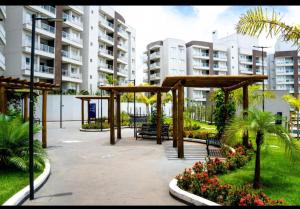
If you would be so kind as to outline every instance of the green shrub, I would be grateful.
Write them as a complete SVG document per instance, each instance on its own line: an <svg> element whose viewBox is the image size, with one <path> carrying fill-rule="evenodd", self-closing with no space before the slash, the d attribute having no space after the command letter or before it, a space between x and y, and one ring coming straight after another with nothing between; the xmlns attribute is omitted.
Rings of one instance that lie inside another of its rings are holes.
<svg viewBox="0 0 300 209"><path fill-rule="evenodd" d="M28 171L29 167L29 122L23 122L22 118L18 116L14 117L3 115L5 114L0 114L0 167L13 167L19 169L23 171ZM44 158L46 157L46 153L42 147L41 143L37 140L34 140L33 144L34 160L34 168L41 171L44 167ZM34 124L34 133L36 133L40 130L40 126Z"/></svg>
<svg viewBox="0 0 300 209"><path fill-rule="evenodd" d="M84 129L101 129L101 123L99 123L101 122L97 123L83 124L82 127ZM102 123L102 128L105 129L109 128L109 126L110 128L109 123L105 122Z"/></svg>

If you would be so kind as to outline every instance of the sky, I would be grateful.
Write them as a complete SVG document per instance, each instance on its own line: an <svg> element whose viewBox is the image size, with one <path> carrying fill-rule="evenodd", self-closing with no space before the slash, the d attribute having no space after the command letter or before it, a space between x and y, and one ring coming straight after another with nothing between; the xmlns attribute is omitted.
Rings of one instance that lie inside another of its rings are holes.
<svg viewBox="0 0 300 209"><path fill-rule="evenodd" d="M137 83L142 83L143 77L143 53L146 49L146 45L154 41L163 40L167 38L176 38L188 42L194 40L205 41L212 42L212 31L217 29L219 38L235 33L235 27L241 15L245 13L248 9L256 7L254 6L111 6L125 18L126 23L136 30L136 54L137 64L136 75ZM300 20L300 6L266 6L262 8L267 10L270 15L273 9L282 16L282 21L289 24L299 24ZM274 51L274 46L277 39L266 38L266 34L263 32L259 38L259 44L265 46L271 46L271 48L266 51L270 52Z"/></svg>

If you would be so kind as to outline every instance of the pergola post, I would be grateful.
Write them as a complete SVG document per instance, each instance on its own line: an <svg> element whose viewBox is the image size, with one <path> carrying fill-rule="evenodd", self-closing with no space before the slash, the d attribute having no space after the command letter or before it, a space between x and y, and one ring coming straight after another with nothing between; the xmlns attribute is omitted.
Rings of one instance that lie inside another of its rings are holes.
<svg viewBox="0 0 300 209"><path fill-rule="evenodd" d="M114 91L110 91L110 105L109 103L110 109L110 119L109 117L110 123L110 144L113 145L115 144L115 138L114 123Z"/></svg>
<svg viewBox="0 0 300 209"><path fill-rule="evenodd" d="M157 144L161 144L161 93L159 90L157 93Z"/></svg>
<svg viewBox="0 0 300 209"><path fill-rule="evenodd" d="M0 111L1 113L5 113L7 109L7 99L6 90L4 86L1 86L0 89Z"/></svg>
<svg viewBox="0 0 300 209"><path fill-rule="evenodd" d="M110 106L110 102L111 102L109 98L108 103L108 116L107 114L108 118L108 122L110 125L110 118L111 116L110 115L111 111Z"/></svg>
<svg viewBox="0 0 300 209"><path fill-rule="evenodd" d="M184 158L184 152L183 135L183 127L184 125L183 120L184 102L184 88L182 84L180 83L179 82L178 89L178 102L177 106L178 116L178 128L177 126L178 132L177 136L178 154L178 158Z"/></svg>
<svg viewBox="0 0 300 209"><path fill-rule="evenodd" d="M178 120L177 115L177 100L176 89L174 89L175 90L172 90L173 100L173 104L172 108L173 110L173 147L177 147L177 127L178 123L177 125Z"/></svg>
<svg viewBox="0 0 300 209"><path fill-rule="evenodd" d="M117 138L120 139L121 139L121 104L120 100L120 96L119 92L116 96L117 109L116 113L117 115L117 119L116 117L117 121L116 121L117 123Z"/></svg>
<svg viewBox="0 0 300 209"><path fill-rule="evenodd" d="M244 111L246 111L248 110L249 103L248 92L248 85L244 85L246 86L243 86L243 110L244 112L243 115L245 119L248 115L248 113ZM247 147L248 145L248 138L249 138L248 134L248 130L246 130L248 129L244 130L243 135L243 145Z"/></svg>
<svg viewBox="0 0 300 209"><path fill-rule="evenodd" d="M224 114L225 124L227 119L228 113L227 108L229 93L230 92L225 90L224 93L224 100L225 112Z"/></svg>
<svg viewBox="0 0 300 209"><path fill-rule="evenodd" d="M87 104L87 110L88 114L87 112L88 116L88 124L90 124L90 119L89 110L90 104L90 100L86 100L88 101Z"/></svg>
<svg viewBox="0 0 300 209"><path fill-rule="evenodd" d="M24 112L23 110L24 114L24 121L28 121L28 93L25 93L24 96L24 108L23 106Z"/></svg>
<svg viewBox="0 0 300 209"><path fill-rule="evenodd" d="M46 119L47 111L47 92L48 91L44 90L42 92L42 147L45 148L47 147L47 128L46 123L47 117Z"/></svg>
<svg viewBox="0 0 300 209"><path fill-rule="evenodd" d="M83 126L84 124L84 99L81 99L81 122Z"/></svg>

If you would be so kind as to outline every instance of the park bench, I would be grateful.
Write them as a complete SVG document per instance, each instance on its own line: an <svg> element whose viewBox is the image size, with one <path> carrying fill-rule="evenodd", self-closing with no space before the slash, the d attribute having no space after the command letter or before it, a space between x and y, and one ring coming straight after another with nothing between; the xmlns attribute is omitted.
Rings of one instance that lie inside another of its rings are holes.
<svg viewBox="0 0 300 209"><path fill-rule="evenodd" d="M211 149L210 151L209 146L210 145L217 147L221 147L222 143L221 145L220 139L218 139L216 138L214 133L208 133L207 135L206 142L206 146L208 158L210 156L222 156L220 151L217 149Z"/></svg>
<svg viewBox="0 0 300 209"><path fill-rule="evenodd" d="M155 124L142 124L141 128L137 132L137 134L143 138L153 138L157 136L157 125ZM161 136L162 138L166 137L169 141L169 125L165 125L167 124L163 125L162 124L161 131Z"/></svg>

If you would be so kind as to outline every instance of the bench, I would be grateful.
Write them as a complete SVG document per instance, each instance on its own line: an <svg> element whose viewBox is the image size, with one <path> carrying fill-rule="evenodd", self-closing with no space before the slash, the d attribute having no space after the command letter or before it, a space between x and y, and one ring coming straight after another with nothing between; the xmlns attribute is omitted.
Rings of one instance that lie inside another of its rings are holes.
<svg viewBox="0 0 300 209"><path fill-rule="evenodd" d="M157 136L157 128L156 124L142 124L142 127L137 132L137 134L143 138L147 138L151 137L152 138L156 136ZM167 137L168 141L169 139L169 125L162 125L161 132L161 136L162 138Z"/></svg>
<svg viewBox="0 0 300 209"><path fill-rule="evenodd" d="M206 145L207 153L208 157L211 156L212 153L211 152L209 149L209 145L215 146L217 147L221 147L222 144L221 144L220 140L216 138L214 133L208 133L207 136L206 141ZM217 155L222 155L216 150L214 150L214 154Z"/></svg>

